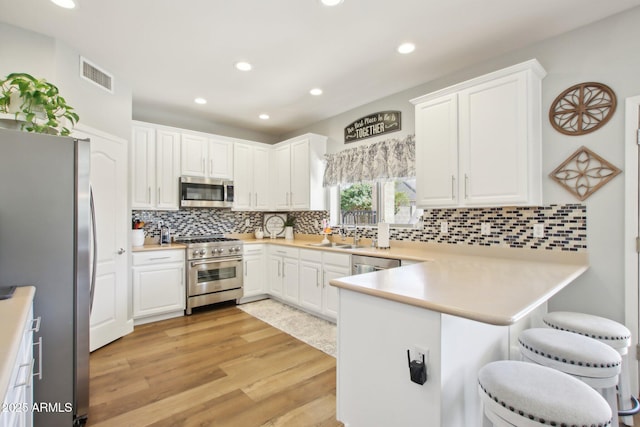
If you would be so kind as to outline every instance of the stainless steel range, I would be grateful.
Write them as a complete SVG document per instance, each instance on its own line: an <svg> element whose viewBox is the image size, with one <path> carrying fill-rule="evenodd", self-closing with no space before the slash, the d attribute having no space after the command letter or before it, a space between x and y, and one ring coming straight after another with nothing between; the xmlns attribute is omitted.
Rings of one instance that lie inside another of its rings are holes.
<svg viewBox="0 0 640 427"><path fill-rule="evenodd" d="M221 235L186 237L176 238L176 242L187 244L187 258L186 263L187 283L186 315L192 314L192 308L235 299L237 303L243 295L243 265L242 261L243 245L240 239L226 238Z"/></svg>

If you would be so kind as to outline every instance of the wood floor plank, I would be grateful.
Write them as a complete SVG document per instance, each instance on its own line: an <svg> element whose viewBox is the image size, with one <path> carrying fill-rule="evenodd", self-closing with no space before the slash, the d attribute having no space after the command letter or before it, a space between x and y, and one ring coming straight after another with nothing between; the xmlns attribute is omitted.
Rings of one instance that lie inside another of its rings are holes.
<svg viewBox="0 0 640 427"><path fill-rule="evenodd" d="M90 408L88 427L133 426L240 426L283 425L287 422L301 422L330 427L343 425L335 420L335 359L232 306L197 313L193 315L140 326L131 334L91 354Z"/></svg>

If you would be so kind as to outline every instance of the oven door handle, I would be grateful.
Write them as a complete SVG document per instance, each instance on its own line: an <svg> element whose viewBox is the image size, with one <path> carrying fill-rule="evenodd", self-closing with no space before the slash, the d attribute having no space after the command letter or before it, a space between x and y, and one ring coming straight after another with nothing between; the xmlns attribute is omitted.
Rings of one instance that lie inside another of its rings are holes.
<svg viewBox="0 0 640 427"><path fill-rule="evenodd" d="M211 264L219 262L237 261L239 262L243 261L241 257L235 257L231 258L218 258L206 261L196 262L191 261L191 267L195 267L197 266Z"/></svg>

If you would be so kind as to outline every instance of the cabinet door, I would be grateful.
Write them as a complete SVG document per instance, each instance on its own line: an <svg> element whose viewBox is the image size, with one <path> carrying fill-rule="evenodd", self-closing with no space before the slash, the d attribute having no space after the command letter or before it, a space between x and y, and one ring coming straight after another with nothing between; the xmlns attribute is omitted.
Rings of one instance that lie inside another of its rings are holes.
<svg viewBox="0 0 640 427"><path fill-rule="evenodd" d="M310 209L310 174L309 161L310 157L309 142L308 138L300 141L291 144L291 165L290 186L291 190L290 199L290 205L291 209Z"/></svg>
<svg viewBox="0 0 640 427"><path fill-rule="evenodd" d="M206 176L207 168L207 156L208 142L207 138L199 135L182 134L181 165L181 175L204 177Z"/></svg>
<svg viewBox="0 0 640 427"><path fill-rule="evenodd" d="M274 180L272 193L274 208L284 210L290 209L291 205L290 197L291 191L291 145L287 144L275 148L273 152L273 174Z"/></svg>
<svg viewBox="0 0 640 427"><path fill-rule="evenodd" d="M248 255L247 256L245 248L244 263L245 263L244 270L244 281L243 285L244 289L244 297L264 294L266 290L265 287L265 261L263 253ZM257 251L262 253L262 248Z"/></svg>
<svg viewBox="0 0 640 427"><path fill-rule="evenodd" d="M245 144L234 144L234 154L233 158L234 162L234 202L233 209L251 210L253 197L253 153L252 146Z"/></svg>
<svg viewBox="0 0 640 427"><path fill-rule="evenodd" d="M459 144L460 154L461 179L464 179L464 195L461 204L468 205L517 204L526 203L528 198L527 178L528 174L527 145L527 83L524 73L518 73L475 86L459 93L460 113L460 139Z"/></svg>
<svg viewBox="0 0 640 427"><path fill-rule="evenodd" d="M160 265L141 266L133 268L133 310L134 318L145 317L145 316L161 314L185 309L184 267L184 263L170 263L172 264Z"/></svg>
<svg viewBox="0 0 640 427"><path fill-rule="evenodd" d="M155 166L155 129L150 127L134 126L132 130L131 159L131 204L133 209L151 209L155 208L156 187L155 180L156 167Z"/></svg>
<svg viewBox="0 0 640 427"><path fill-rule="evenodd" d="M283 293L282 297L287 301L297 304L299 303L299 288L298 265L298 258L291 258L283 257L283 269L282 273L283 285Z"/></svg>
<svg viewBox="0 0 640 427"><path fill-rule="evenodd" d="M318 312L322 312L322 267L320 263L305 261L300 261L299 268L299 293L300 305L307 308Z"/></svg>
<svg viewBox="0 0 640 427"><path fill-rule="evenodd" d="M337 318L338 308L338 288L330 285L329 281L339 278L351 275L349 267L329 266L325 265L323 273L323 302L322 313L333 318Z"/></svg>
<svg viewBox="0 0 640 427"><path fill-rule="evenodd" d="M452 94L416 105L416 165L416 177L417 205L421 207L446 206L455 205L458 201L458 117L457 94Z"/></svg>
<svg viewBox="0 0 640 427"><path fill-rule="evenodd" d="M282 296L283 292L282 291L282 267L283 261L281 256L276 256L270 255L267 260L267 277L269 292L276 296Z"/></svg>
<svg viewBox="0 0 640 427"><path fill-rule="evenodd" d="M158 209L173 209L177 210L179 207L179 178L181 173L180 166L180 133L162 130L158 130L156 137L156 181L157 185L156 196L156 205Z"/></svg>
<svg viewBox="0 0 640 427"><path fill-rule="evenodd" d="M231 142L227 141L216 140L210 139L208 149L208 176L214 178L218 178L233 179L233 147Z"/></svg>
<svg viewBox="0 0 640 427"><path fill-rule="evenodd" d="M265 210L270 208L270 194L269 163L269 149L264 147L254 146L253 149L253 191L254 193L253 208L257 210Z"/></svg>

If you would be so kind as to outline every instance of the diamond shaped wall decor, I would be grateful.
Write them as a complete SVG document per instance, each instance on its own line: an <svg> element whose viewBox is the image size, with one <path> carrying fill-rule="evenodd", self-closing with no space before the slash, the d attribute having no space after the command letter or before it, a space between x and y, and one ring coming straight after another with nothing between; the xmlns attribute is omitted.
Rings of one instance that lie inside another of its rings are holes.
<svg viewBox="0 0 640 427"><path fill-rule="evenodd" d="M577 197L579 200L583 201L622 171L583 145L552 172L548 175L555 181Z"/></svg>

